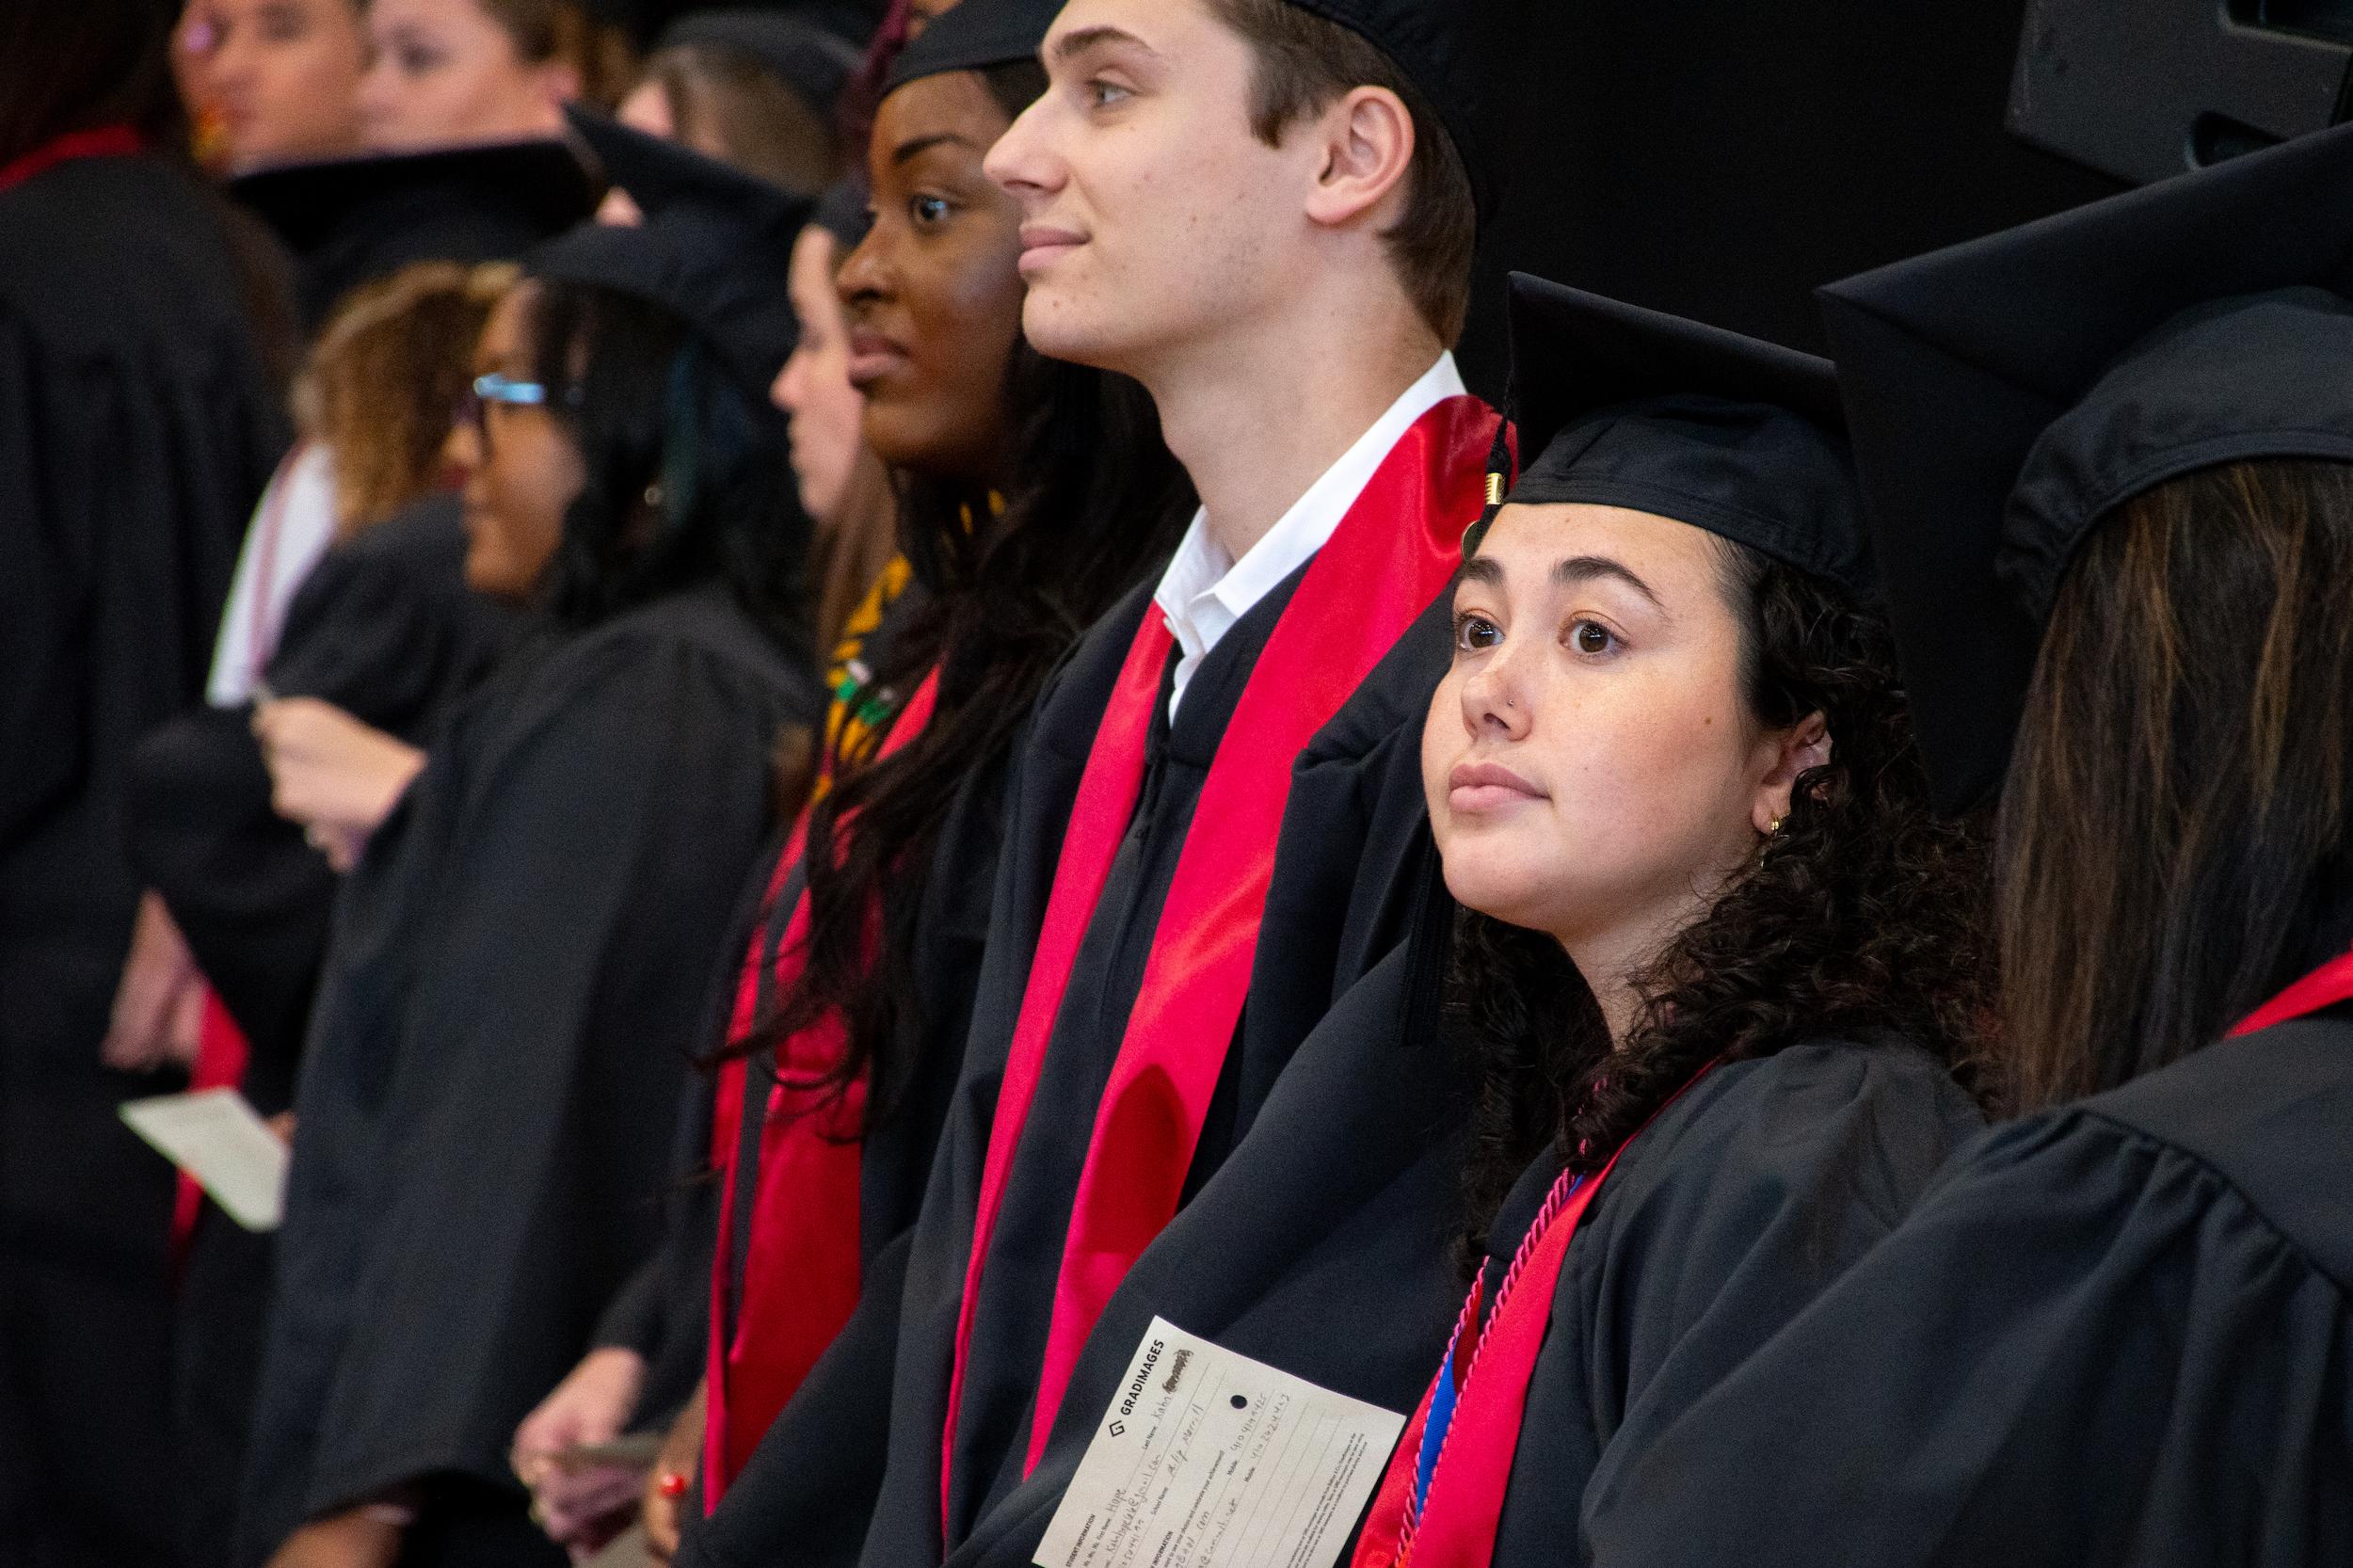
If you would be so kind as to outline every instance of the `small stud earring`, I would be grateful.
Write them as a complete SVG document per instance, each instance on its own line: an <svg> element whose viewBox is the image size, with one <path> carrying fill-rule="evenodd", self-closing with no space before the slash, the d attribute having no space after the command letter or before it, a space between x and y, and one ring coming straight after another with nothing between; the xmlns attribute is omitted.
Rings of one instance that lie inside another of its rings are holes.
<svg viewBox="0 0 2353 1568"><path fill-rule="evenodd" d="M644 492L644 502L649 507L658 509L664 504L664 493L662 484L656 483L648 486Z"/></svg>

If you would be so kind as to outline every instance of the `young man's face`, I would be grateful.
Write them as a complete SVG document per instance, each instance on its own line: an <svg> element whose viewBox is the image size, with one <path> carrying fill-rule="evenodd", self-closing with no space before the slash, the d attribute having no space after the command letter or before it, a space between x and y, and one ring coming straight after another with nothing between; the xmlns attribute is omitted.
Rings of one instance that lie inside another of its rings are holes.
<svg viewBox="0 0 2353 1568"><path fill-rule="evenodd" d="M1282 149L1266 146L1251 130L1249 109L1253 70L1251 48L1197 0L1068 0L1043 46L1051 86L988 154L987 172L1022 202L1026 335L1041 353L1143 376L1174 353L1201 353L1223 333L1243 330L1290 282L1310 227L1302 206L1315 176L1312 136L1289 135Z"/></svg>

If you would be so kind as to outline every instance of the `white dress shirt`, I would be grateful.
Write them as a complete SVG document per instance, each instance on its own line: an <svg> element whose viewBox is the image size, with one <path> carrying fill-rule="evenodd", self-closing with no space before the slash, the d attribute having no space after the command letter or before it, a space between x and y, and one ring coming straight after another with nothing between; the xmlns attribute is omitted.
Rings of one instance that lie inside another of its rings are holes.
<svg viewBox="0 0 2353 1568"><path fill-rule="evenodd" d="M1209 533L1206 509L1196 512L1156 591L1155 600L1179 649L1169 707L1173 722L1192 675L1231 627L1327 542L1398 441L1433 407L1465 391L1452 354L1447 353L1417 379L1239 561L1232 560Z"/></svg>

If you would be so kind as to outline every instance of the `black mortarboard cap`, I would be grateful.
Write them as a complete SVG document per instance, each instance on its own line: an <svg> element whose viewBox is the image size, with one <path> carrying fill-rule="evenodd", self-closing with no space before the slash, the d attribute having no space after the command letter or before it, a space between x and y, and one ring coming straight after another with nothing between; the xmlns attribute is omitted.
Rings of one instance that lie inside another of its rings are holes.
<svg viewBox="0 0 2353 1568"><path fill-rule="evenodd" d="M315 327L345 293L414 263L441 260L469 264L515 258L584 219L594 210L599 188L568 143L552 138L289 164L253 171L231 182L230 193L274 231L301 264L305 320Z"/></svg>
<svg viewBox="0 0 2353 1568"><path fill-rule="evenodd" d="M1412 82L1440 120L1465 166L1482 213L1491 205L1495 182L1482 153L1479 121L1486 79L1478 40L1476 0L1287 0L1296 8L1346 27L1373 44Z"/></svg>
<svg viewBox="0 0 2353 1568"><path fill-rule="evenodd" d="M821 113L831 114L839 96L862 61L859 48L838 33L809 18L779 10L745 8L694 12L673 23L662 35L661 45L715 46L747 56L772 72Z"/></svg>
<svg viewBox="0 0 2353 1568"><path fill-rule="evenodd" d="M1532 454L1508 496L1512 504L1583 503L1629 508L1689 523L1838 584L1859 600L1876 596L1860 499L1846 449L1835 373L1823 359L1515 272L1509 281L1513 407L1521 452Z"/></svg>
<svg viewBox="0 0 2353 1568"><path fill-rule="evenodd" d="M574 106L567 114L614 183L626 191L644 213L643 224L631 227L584 225L551 242L526 260L534 276L602 286L662 305L693 326L751 388L763 396L797 341L798 327L786 286L792 243L814 207L814 199L776 186L719 160Z"/></svg>
<svg viewBox="0 0 2353 1568"><path fill-rule="evenodd" d="M238 201L258 215L297 254L305 253L335 233L353 215L376 203L414 197L475 216L502 239L522 235L520 248L573 225L595 208L596 184L568 145L552 138L444 148L423 152L367 155L267 167L238 176L228 187Z"/></svg>
<svg viewBox="0 0 2353 1568"><path fill-rule="evenodd" d="M930 22L920 37L905 46L893 62L885 82L886 94L920 78L958 71L978 70L1035 57L1065 0L961 0L951 9Z"/></svg>
<svg viewBox="0 0 2353 1568"><path fill-rule="evenodd" d="M1818 296L1841 376L1921 744L1941 806L1958 811L1983 796L2004 775L2054 596L2082 540L2122 501L2193 470L2262 456L2353 459L2353 126L2331 131L1831 285Z"/></svg>

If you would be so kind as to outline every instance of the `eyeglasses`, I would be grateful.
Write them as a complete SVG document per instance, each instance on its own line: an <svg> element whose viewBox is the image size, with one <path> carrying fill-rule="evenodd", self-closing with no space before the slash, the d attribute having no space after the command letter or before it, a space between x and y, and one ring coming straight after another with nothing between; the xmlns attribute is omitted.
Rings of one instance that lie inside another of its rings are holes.
<svg viewBox="0 0 2353 1568"><path fill-rule="evenodd" d="M535 382L515 380L499 374L493 373L479 376L472 382L472 391L475 397L487 403L493 402L515 406L543 406L548 399L548 392L544 385Z"/></svg>
<svg viewBox="0 0 2353 1568"><path fill-rule="evenodd" d="M487 409L494 404L511 407L545 407L550 400L549 390L541 383L513 379L495 372L476 377L459 400L453 415L456 424L469 428L487 441L488 434Z"/></svg>

